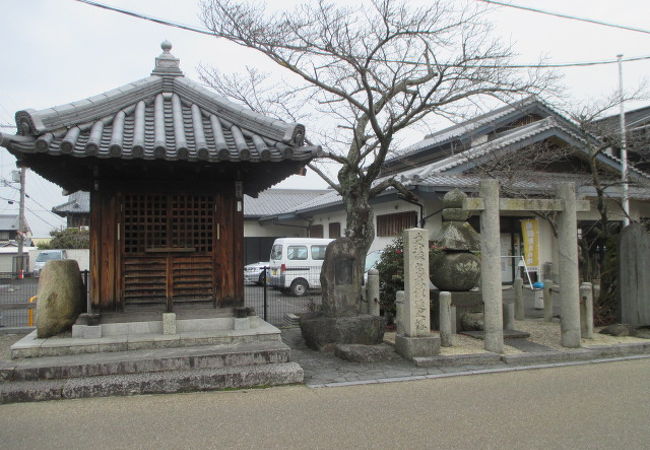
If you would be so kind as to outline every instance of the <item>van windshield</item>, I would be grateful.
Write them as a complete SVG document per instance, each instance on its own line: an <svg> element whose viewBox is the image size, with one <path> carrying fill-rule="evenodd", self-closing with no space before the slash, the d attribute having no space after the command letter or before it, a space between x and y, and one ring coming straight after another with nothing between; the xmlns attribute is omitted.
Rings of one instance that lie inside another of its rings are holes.
<svg viewBox="0 0 650 450"><path fill-rule="evenodd" d="M270 259L276 261L281 259L282 257L282 245L273 245L272 249L271 250Z"/></svg>
<svg viewBox="0 0 650 450"><path fill-rule="evenodd" d="M36 262L44 262L52 260L58 260L62 259L61 254L60 252L40 252L36 259Z"/></svg>

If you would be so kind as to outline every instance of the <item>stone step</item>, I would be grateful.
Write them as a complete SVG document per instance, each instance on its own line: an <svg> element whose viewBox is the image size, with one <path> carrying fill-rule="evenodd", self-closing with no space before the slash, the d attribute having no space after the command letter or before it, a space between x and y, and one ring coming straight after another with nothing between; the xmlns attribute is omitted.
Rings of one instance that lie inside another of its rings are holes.
<svg viewBox="0 0 650 450"><path fill-rule="evenodd" d="M62 379L185 370L248 366L283 363L289 362L290 348L282 342L257 342L232 345L220 345L113 352L93 353L48 357L22 359L0 362L0 380L11 382Z"/></svg>
<svg viewBox="0 0 650 450"><path fill-rule="evenodd" d="M77 398L171 393L269 386L288 384L302 383L304 376L302 368L295 362L284 362L286 363L202 369L104 376L54 380L10 382L0 383L0 404L7 403Z"/></svg>
<svg viewBox="0 0 650 450"><path fill-rule="evenodd" d="M262 323L254 329L236 330L231 329L227 330L218 329L214 330L180 331L176 334L170 335L156 333L107 336L97 338L57 337L42 339L37 339L35 330L10 347L12 359L48 357L103 352L119 352L151 349L172 348L218 345L231 345L251 343L274 342L281 342L280 331L275 327L266 323Z"/></svg>

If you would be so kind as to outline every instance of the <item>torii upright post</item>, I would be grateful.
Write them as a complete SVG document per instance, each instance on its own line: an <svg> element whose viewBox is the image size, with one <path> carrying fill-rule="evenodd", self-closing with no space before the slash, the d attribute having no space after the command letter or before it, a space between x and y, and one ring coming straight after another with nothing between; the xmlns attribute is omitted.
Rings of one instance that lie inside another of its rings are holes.
<svg viewBox="0 0 650 450"><path fill-rule="evenodd" d="M503 353L503 333L502 298L500 252L499 190L499 181L494 179L485 179L480 181L480 196L483 200L485 208L481 211L480 218L481 250L481 289L484 306L485 349L492 352Z"/></svg>
<svg viewBox="0 0 650 450"><path fill-rule="evenodd" d="M575 187L574 183L560 183L557 188L557 195L563 202L562 209L558 216L558 243L560 253L559 264L561 332L561 346L572 348L580 347L581 340L579 294L578 254L577 233L576 200Z"/></svg>

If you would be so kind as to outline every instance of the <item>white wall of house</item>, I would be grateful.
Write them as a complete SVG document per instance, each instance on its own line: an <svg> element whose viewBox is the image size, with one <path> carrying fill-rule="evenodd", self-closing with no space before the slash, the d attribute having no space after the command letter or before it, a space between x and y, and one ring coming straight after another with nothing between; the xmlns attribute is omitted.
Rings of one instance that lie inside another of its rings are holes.
<svg viewBox="0 0 650 450"><path fill-rule="evenodd" d="M260 224L257 220L244 220L244 237L305 237L307 234L306 226L306 222L294 224L297 226L282 226L273 224L269 222Z"/></svg>

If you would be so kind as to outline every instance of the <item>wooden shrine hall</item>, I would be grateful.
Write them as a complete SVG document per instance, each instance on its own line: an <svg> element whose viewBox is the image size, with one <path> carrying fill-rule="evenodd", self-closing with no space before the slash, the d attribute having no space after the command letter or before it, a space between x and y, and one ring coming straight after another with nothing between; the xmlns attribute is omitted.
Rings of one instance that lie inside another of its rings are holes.
<svg viewBox="0 0 650 450"><path fill-rule="evenodd" d="M170 54L171 44L164 42L151 76L90 98L39 111L25 110L16 113L17 135L0 134L0 144L16 156L19 165L28 167L71 193L80 190L90 191L90 234L91 298L94 309L119 311L130 305L158 303L170 310L179 302L206 302L217 307L243 305L243 194L255 196L261 191L298 172L316 155L319 148L305 144L305 126L271 119L230 102L185 77L179 67L179 60Z"/></svg>

